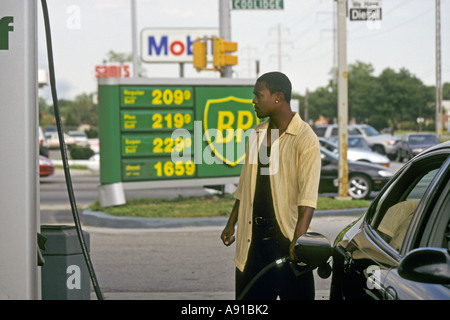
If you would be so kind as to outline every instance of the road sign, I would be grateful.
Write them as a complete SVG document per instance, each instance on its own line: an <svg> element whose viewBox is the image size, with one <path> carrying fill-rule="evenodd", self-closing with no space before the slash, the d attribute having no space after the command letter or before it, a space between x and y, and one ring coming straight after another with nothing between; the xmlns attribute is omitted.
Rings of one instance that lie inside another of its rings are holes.
<svg viewBox="0 0 450 320"><path fill-rule="evenodd" d="M284 1L282 0L233 0L232 3L232 9L235 10L280 10L284 9Z"/></svg>
<svg viewBox="0 0 450 320"><path fill-rule="evenodd" d="M214 185L237 183L245 156L246 145L249 131L259 122L252 104L254 80L224 78L220 79L144 79L122 78L99 78L100 178L101 185L100 200L102 205L108 205L108 201L102 202L102 195L116 189L109 186L119 184L120 188L147 189L167 187ZM104 199L110 199L112 195L104 195ZM110 205L118 205L112 200Z"/></svg>
<svg viewBox="0 0 450 320"><path fill-rule="evenodd" d="M356 21L377 20L381 20L382 16L382 0L349 0L348 5L350 21Z"/></svg>
<svg viewBox="0 0 450 320"><path fill-rule="evenodd" d="M203 28L199 29L195 28L184 28L180 29L174 28L163 29L157 28L148 28L141 31L141 58L144 62L155 63L171 63L192 62L193 58L193 42L199 37L209 37L218 36L218 28ZM212 58L212 43L211 47L207 48L207 52Z"/></svg>

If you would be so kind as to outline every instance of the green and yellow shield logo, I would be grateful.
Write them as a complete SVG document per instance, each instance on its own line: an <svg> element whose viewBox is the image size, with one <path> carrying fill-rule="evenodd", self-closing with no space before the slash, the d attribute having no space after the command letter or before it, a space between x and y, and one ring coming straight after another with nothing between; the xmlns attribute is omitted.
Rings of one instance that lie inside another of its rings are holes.
<svg viewBox="0 0 450 320"><path fill-rule="evenodd" d="M243 99L232 96L223 98L207 100L204 112L203 126L204 128L204 138L216 157L229 166L235 166L242 163L245 158L246 138L250 132L249 129L253 128L259 121L254 111L253 104L251 99Z"/></svg>

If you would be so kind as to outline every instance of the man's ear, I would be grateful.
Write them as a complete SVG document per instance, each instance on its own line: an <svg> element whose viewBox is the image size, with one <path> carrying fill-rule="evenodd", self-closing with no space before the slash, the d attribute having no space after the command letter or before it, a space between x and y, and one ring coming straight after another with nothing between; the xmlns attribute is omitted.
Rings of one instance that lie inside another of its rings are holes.
<svg viewBox="0 0 450 320"><path fill-rule="evenodd" d="M275 97L278 102L279 100L279 103L282 103L280 102L285 101L284 94L281 92L277 92L276 94L275 92Z"/></svg>

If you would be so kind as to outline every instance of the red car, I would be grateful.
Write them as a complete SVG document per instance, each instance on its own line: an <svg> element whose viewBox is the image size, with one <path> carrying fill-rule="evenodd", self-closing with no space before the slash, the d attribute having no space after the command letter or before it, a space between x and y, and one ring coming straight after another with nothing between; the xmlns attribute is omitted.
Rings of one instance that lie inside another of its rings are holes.
<svg viewBox="0 0 450 320"><path fill-rule="evenodd" d="M39 169L40 177L46 177L52 175L54 172L54 166L51 160L45 157L40 155L39 158Z"/></svg>

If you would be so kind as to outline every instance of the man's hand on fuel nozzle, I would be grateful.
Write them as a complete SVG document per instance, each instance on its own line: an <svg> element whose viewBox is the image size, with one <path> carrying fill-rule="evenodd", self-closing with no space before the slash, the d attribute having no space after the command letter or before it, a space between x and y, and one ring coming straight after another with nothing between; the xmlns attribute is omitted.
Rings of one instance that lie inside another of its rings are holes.
<svg viewBox="0 0 450 320"><path fill-rule="evenodd" d="M228 246L232 244L235 240L234 231L235 233L234 227L232 227L226 226L221 235L221 238L224 244L224 245Z"/></svg>

